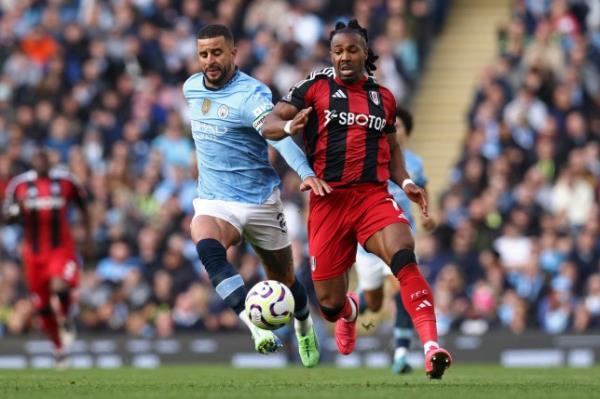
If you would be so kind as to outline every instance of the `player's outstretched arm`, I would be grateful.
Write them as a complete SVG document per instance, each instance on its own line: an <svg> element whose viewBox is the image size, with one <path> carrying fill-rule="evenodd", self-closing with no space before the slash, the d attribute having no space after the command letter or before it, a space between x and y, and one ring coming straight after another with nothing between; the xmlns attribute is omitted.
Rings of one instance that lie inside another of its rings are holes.
<svg viewBox="0 0 600 399"><path fill-rule="evenodd" d="M262 136L267 139L274 140L279 140L288 136L296 134L302 130L307 124L309 115L312 110L312 106L299 111L294 105L279 101L270 113L266 118L261 131Z"/></svg>
<svg viewBox="0 0 600 399"><path fill-rule="evenodd" d="M331 192L332 188L323 180L317 178L314 172L310 166L303 151L296 144L290 136L281 140L267 140L269 144L273 146L282 156L286 162L300 177L302 181L300 188L301 191L305 191L312 190L316 195L323 196Z"/></svg>
<svg viewBox="0 0 600 399"><path fill-rule="evenodd" d="M388 134L388 142L390 146L390 152L391 158L389 166L391 180L402 188L409 199L418 204L424 217L429 217L428 212L428 204L426 195L424 190L413 182L410 178L410 176L406 169L402 149L397 137L393 134Z"/></svg>

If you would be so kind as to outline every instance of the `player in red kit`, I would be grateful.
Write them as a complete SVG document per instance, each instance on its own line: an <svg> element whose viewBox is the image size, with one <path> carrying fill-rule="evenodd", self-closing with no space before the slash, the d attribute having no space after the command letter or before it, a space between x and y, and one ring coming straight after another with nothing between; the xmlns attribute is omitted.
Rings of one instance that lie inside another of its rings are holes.
<svg viewBox="0 0 600 399"><path fill-rule="evenodd" d="M356 339L357 297L355 293L348 293L348 272L355 260L357 242L380 258L389 266L399 282L402 300L424 345L426 373L429 377L439 379L452 362L450 354L439 346L432 291L420 272L414 251L414 240L407 220L402 210L387 191L388 178L399 185L411 200L419 204L424 215L427 216L427 202L424 191L411 180L405 168L402 151L395 135L396 102L390 91L379 84L370 76L377 58L367 46L368 37L366 31L354 20L347 25L339 22L331 33L330 51L333 67L312 73L307 79L296 84L267 118L261 132L266 139L277 139L303 131L303 137L308 159L317 176L327 182L334 190L325 197L311 195L308 228L312 277L323 315L328 320L336 323L335 332L338 349L342 354L349 354L354 350Z"/></svg>
<svg viewBox="0 0 600 399"><path fill-rule="evenodd" d="M57 366L62 366L66 364L65 346L69 345L74 338L74 327L69 313L72 301L72 291L78 284L79 267L75 244L71 235L68 214L71 205L75 205L81 210L86 232L86 243L88 247L90 234L89 219L85 204L85 194L67 171L50 167L49 153L42 149L36 151L32 158L32 169L13 178L7 186L3 212L5 219L10 222L18 220L24 226L24 240L22 257L27 281L33 304L41 319L44 331L53 342ZM58 299L58 309L53 309L51 297L55 295Z"/></svg>

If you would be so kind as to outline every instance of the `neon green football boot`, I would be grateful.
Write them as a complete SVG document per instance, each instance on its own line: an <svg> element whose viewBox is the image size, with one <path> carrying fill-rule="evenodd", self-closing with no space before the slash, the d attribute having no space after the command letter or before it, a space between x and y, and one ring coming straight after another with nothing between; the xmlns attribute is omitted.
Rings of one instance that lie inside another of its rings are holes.
<svg viewBox="0 0 600 399"><path fill-rule="evenodd" d="M309 368L313 367L319 363L320 356L317 336L313 326L307 334L303 336L296 332L296 338L297 336L299 354L303 365Z"/></svg>
<svg viewBox="0 0 600 399"><path fill-rule="evenodd" d="M280 339L271 331L258 328L254 328L252 331L252 335L254 342L256 351L262 354L266 354L275 352L284 346L283 345Z"/></svg>

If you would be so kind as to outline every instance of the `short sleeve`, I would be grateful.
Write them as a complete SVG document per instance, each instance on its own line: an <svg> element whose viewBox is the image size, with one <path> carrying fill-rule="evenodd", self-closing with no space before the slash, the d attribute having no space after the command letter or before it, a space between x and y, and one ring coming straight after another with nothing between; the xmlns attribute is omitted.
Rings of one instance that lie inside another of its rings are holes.
<svg viewBox="0 0 600 399"><path fill-rule="evenodd" d="M306 108L313 101L310 97L310 89L316 80L312 79L307 79L299 82L291 88L289 92L280 100L282 101L291 104L299 110Z"/></svg>
<svg viewBox="0 0 600 399"><path fill-rule="evenodd" d="M256 90L247 99L243 108L242 115L242 122L244 126L252 126L256 131L260 132L266 116L273 110L272 95L269 89L264 85L262 86L257 86Z"/></svg>

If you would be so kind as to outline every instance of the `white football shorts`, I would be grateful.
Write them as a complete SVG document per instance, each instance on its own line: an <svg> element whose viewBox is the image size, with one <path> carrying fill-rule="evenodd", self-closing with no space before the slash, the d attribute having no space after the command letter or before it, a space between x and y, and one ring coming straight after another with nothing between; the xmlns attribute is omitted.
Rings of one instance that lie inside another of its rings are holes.
<svg viewBox="0 0 600 399"><path fill-rule="evenodd" d="M266 250L276 250L284 248L291 244L288 234L279 189L275 189L269 198L262 204L249 204L240 202L197 198L193 200L194 216L203 215L215 217L226 221L235 227L245 239L253 245Z"/></svg>
<svg viewBox="0 0 600 399"><path fill-rule="evenodd" d="M387 275L392 275L391 269L385 262L375 255L366 251L363 247L359 245L356 256L355 268L357 275L359 289L365 291L376 289L382 286Z"/></svg>

